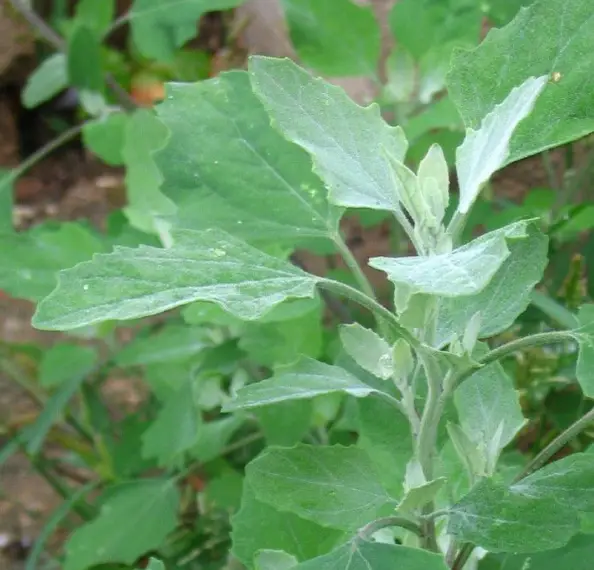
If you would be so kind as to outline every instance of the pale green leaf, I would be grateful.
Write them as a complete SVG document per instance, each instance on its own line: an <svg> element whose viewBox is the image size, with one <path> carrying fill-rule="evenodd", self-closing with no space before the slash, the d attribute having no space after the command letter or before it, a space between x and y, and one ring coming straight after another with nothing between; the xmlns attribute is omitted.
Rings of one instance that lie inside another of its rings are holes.
<svg viewBox="0 0 594 570"><path fill-rule="evenodd" d="M118 485L109 489L98 516L92 521L77 528L66 543L66 557L63 570L86 570L90 567L104 563L118 563L131 565L144 553L158 549L177 525L177 514L179 503L179 496L174 480L149 479L135 481Z"/></svg>
<svg viewBox="0 0 594 570"><path fill-rule="evenodd" d="M493 552L537 552L541 550L550 550L565 545L571 537L579 531L579 522L574 510L563 506L550 499L531 498L519 493L515 493L489 479L483 479L457 503L449 508L448 533L463 541L467 541Z"/></svg>
<svg viewBox="0 0 594 570"><path fill-rule="evenodd" d="M327 554L297 565L293 570L385 570L389 568L407 570L448 570L444 558L441 554L432 553L425 550L405 546L376 543L354 539L353 541L342 546Z"/></svg>
<svg viewBox="0 0 594 570"><path fill-rule="evenodd" d="M366 6L360 6L349 0L282 0L291 40L299 58L305 66L313 68L321 74L331 76L373 75L377 68L380 55L380 30L372 9Z"/></svg>
<svg viewBox="0 0 594 570"><path fill-rule="evenodd" d="M257 500L247 481L244 486L241 508L232 519L232 554L250 569L254 568L254 555L260 550L282 550L294 556L299 560L305 560L323 554L332 548L341 537L342 533L334 529L326 528L290 513L277 511L265 503Z"/></svg>
<svg viewBox="0 0 594 570"><path fill-rule="evenodd" d="M174 57L176 50L189 40L197 35L197 23L201 16L206 12L231 9L241 4L246 0L134 0L128 19L130 23L134 43L144 57L164 61L169 61Z"/></svg>
<svg viewBox="0 0 594 570"><path fill-rule="evenodd" d="M256 319L287 298L313 297L317 279L286 262L269 256L218 230L194 231L182 230L173 233L174 244L169 248L142 246L136 249L117 247L111 254L98 254L91 260L59 274L58 287L38 305L33 321L36 327L52 330L65 330L108 320L123 320L152 315L197 300L213 301L242 319Z"/></svg>
<svg viewBox="0 0 594 570"><path fill-rule="evenodd" d="M499 449L505 447L515 436L525 423L518 395L510 378L499 363L492 363L476 371L454 391L454 400L461 426L468 437L485 453L500 424L504 424L500 441Z"/></svg>
<svg viewBox="0 0 594 570"><path fill-rule="evenodd" d="M148 562L148 565L146 566L146 570L166 570L165 566L164 566L163 562L155 558L151 557Z"/></svg>
<svg viewBox="0 0 594 570"><path fill-rule="evenodd" d="M253 93L246 72L227 72L214 79L194 84L169 84L167 100L157 108L159 116L171 133L166 146L156 157L164 179L163 190L178 206L178 225L193 228L218 227L249 242L283 240L293 246L307 238L334 238L341 210L327 204L327 189L312 172L311 161L305 152L287 141L270 126L270 120L262 105Z"/></svg>
<svg viewBox="0 0 594 570"><path fill-rule="evenodd" d="M442 148L437 144L432 144L426 155L420 162L417 173L419 188L421 193L437 223L441 223L449 203L449 169Z"/></svg>
<svg viewBox="0 0 594 570"><path fill-rule="evenodd" d="M2 260L0 267L0 288L16 297L36 301L49 294L56 284L56 273L61 269L67 268L88 259L95 253L104 250L104 246L91 231L76 223L63 223L57 228L41 225L27 232L4 234L0 233L0 249Z"/></svg>
<svg viewBox="0 0 594 570"><path fill-rule="evenodd" d="M94 365L97 359L97 355L94 349L87 347L66 343L59 343L46 350L43 354L39 367L39 382L42 386L50 388L60 385L69 379L72 375L85 375Z"/></svg>
<svg viewBox="0 0 594 570"><path fill-rule="evenodd" d="M129 118L125 126L121 151L122 158L126 166L126 173L127 205L124 212L134 227L148 233L157 233L163 238L163 234L168 226L161 218L173 215L176 206L161 192L160 187L163 180L163 175L156 165L154 154L164 146L169 134L167 129L151 110L140 109Z"/></svg>
<svg viewBox="0 0 594 570"><path fill-rule="evenodd" d="M211 345L207 337L207 332L201 328L169 324L155 333L147 337L137 337L118 352L115 356L115 363L120 366L134 366L151 364L161 362L185 360L196 355Z"/></svg>
<svg viewBox="0 0 594 570"><path fill-rule="evenodd" d="M298 564L298 560L292 555L280 550L261 550L256 555L254 561L255 570L288 570Z"/></svg>
<svg viewBox="0 0 594 570"><path fill-rule="evenodd" d="M258 500L263 501L281 511L286 511L325 526L347 530L355 529L377 517L381 510L395 504L380 483L373 465L365 452L355 447L332 446L328 447L300 445L292 448L268 448L246 467L246 477Z"/></svg>
<svg viewBox="0 0 594 570"><path fill-rule="evenodd" d="M449 91L468 127L476 128L484 117L517 86L531 76L559 74L559 80L548 88L538 101L534 111L520 126L513 138L507 162L511 162L585 136L594 129L594 111L590 81L594 71L594 35L591 31L594 24L594 13L589 1L539 0L519 12L511 23L499 30L491 30L486 39L473 51L459 52L454 55L448 79Z"/></svg>
<svg viewBox="0 0 594 570"><path fill-rule="evenodd" d="M63 90L68 86L68 77L66 61L66 56L62 53L55 53L46 59L28 76L27 81L22 93L22 99L23 105L27 108L33 108L51 99Z"/></svg>
<svg viewBox="0 0 594 570"><path fill-rule="evenodd" d="M382 92L382 100L391 103L403 103L409 101L414 94L416 77L416 71L414 61L409 53L404 50L395 48L391 53L386 61L386 66L387 82Z"/></svg>
<svg viewBox="0 0 594 570"><path fill-rule="evenodd" d="M356 323L342 326L339 330L340 339L346 351L349 355L360 367L377 376L383 379L387 379L391 377L394 372L394 364L392 356L392 350L389 344L375 332Z"/></svg>
<svg viewBox="0 0 594 570"><path fill-rule="evenodd" d="M155 458L159 466L166 467L179 467L183 466L184 453L190 449L197 441L201 420L200 413L195 403L193 386L189 379L185 383L169 396L155 419L144 433L142 439L142 458Z"/></svg>
<svg viewBox="0 0 594 570"><path fill-rule="evenodd" d="M485 288L510 254L507 244L507 240L526 236L527 222L518 222L502 229L486 234L451 252L428 256L392 258L378 257L369 260L370 266L384 271L388 274L388 278L398 286L407 286L408 294L421 293L449 297L466 296L480 292Z"/></svg>
<svg viewBox="0 0 594 570"><path fill-rule="evenodd" d="M483 184L488 181L492 174L504 166L507 162L510 151L509 145L513 134L519 123L530 114L538 97L547 83L547 75L536 78L532 77L526 80L519 86L514 88L504 100L485 116L477 130L467 129L464 141L456 153L456 167L460 191L459 211L464 214L468 212L478 195Z"/></svg>
<svg viewBox="0 0 594 570"><path fill-rule="evenodd" d="M397 508L399 512L413 512L434 500L434 499L446 482L445 477L440 477L431 481L418 486L408 489L399 504Z"/></svg>
<svg viewBox="0 0 594 570"><path fill-rule="evenodd" d="M453 335L462 338L467 324L474 314L480 311L481 317L479 338L487 338L502 332L510 327L518 316L524 311L530 302L532 290L541 279L548 262L548 238L538 228L536 224L528 224L527 229L527 236L519 236L515 239L510 237L507 242L510 254L497 271L487 286L478 294L461 298L444 298L440 299L436 331L436 346L442 346L451 341Z"/></svg>
<svg viewBox="0 0 594 570"><path fill-rule="evenodd" d="M114 112L93 121L87 122L83 128L82 136L86 147L108 164L115 166L123 164L124 160L122 153L126 128L129 119L129 115L123 112Z"/></svg>
<svg viewBox="0 0 594 570"><path fill-rule="evenodd" d="M579 511L590 512L594 511L594 454L577 453L547 465L511 486L511 490L529 497L538 498L547 498L552 499L564 506Z"/></svg>
<svg viewBox="0 0 594 570"><path fill-rule="evenodd" d="M342 368L305 357L293 365L282 368L271 378L244 387L239 390L236 398L227 404L223 410L227 411L264 406L290 400L309 399L322 395L339 392L349 394L356 397L365 397L377 390L363 382Z"/></svg>
<svg viewBox="0 0 594 570"><path fill-rule="evenodd" d="M581 306L577 316L580 326L576 331L576 338L579 344L579 353L576 368L576 375L581 388L584 393L587 397L594 397L594 304Z"/></svg>
<svg viewBox="0 0 594 570"><path fill-rule="evenodd" d="M354 103L343 90L309 74L288 59L274 59L262 57L252 57L248 63L253 90L263 103L271 117L273 125L289 140L304 148L311 156L315 171L329 188L329 201L342 206L400 211L399 196L393 185L385 153L397 160L403 160L407 145L403 132L399 127L391 127L382 119L378 105L363 108Z"/></svg>

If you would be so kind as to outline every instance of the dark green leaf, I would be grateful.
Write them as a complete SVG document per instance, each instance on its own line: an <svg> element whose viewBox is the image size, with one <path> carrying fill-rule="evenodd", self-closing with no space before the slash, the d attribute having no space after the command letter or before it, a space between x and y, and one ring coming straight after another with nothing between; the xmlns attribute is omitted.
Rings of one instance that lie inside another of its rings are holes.
<svg viewBox="0 0 594 570"><path fill-rule="evenodd" d="M236 431L240 428L244 421L243 417L239 415L231 415L202 424L199 429L195 443L189 451L191 456L202 463L206 463L214 459L219 456L231 439Z"/></svg>
<svg viewBox="0 0 594 570"><path fill-rule="evenodd" d="M250 242L262 241L275 242L280 239L293 245L307 238L336 238L341 210L328 205L325 186L311 171L311 161L305 152L287 141L270 126L270 120L260 101L253 95L246 72L229 72L211 80L190 85L174 84L168 86L168 97L158 109L159 116L171 132L167 145L157 158L165 180L163 189L178 205L179 224L185 227L217 227Z"/></svg>
<svg viewBox="0 0 594 570"><path fill-rule="evenodd" d="M117 247L112 253L95 255L92 260L60 273L58 288L38 305L33 321L35 326L46 329L63 330L108 320L123 320L152 315L197 300L215 301L230 312L244 319L256 319L287 298L313 297L317 278L284 261L269 256L218 230L194 231L184 230L173 233L174 244L169 248L140 247L136 249Z"/></svg>
<svg viewBox="0 0 594 570"><path fill-rule="evenodd" d="M282 0L292 42L299 57L305 66L313 68L321 74L333 76L375 75L380 54L380 30L376 19L371 8L357 5L350 0Z"/></svg>
<svg viewBox="0 0 594 570"><path fill-rule="evenodd" d="M290 513L277 511L265 503L258 501L248 483L245 482L241 510L232 518L232 539L233 543L232 552L239 560L249 568L253 568L254 555L260 550L264 549L275 550L282 550L296 557L300 560L305 560L323 554L332 548L341 537L342 533L334 529L326 528Z"/></svg>
<svg viewBox="0 0 594 570"><path fill-rule="evenodd" d="M68 85L68 75L66 61L66 56L62 53L56 53L44 60L27 79L27 82L22 93L22 99L23 105L27 108L33 108L49 100L66 88Z"/></svg>
<svg viewBox="0 0 594 570"><path fill-rule="evenodd" d="M347 530L355 529L376 518L380 509L394 503L381 485L373 465L364 451L355 447L317 447L299 445L291 449L277 448L268 448L246 468L246 477L257 498L282 511L287 511L322 525Z"/></svg>
<svg viewBox="0 0 594 570"><path fill-rule="evenodd" d="M0 168L0 241L2 233L12 234L14 230L13 225L13 184L15 179L14 176L17 171L11 171Z"/></svg>
<svg viewBox="0 0 594 570"><path fill-rule="evenodd" d="M105 32L114 17L116 5L115 0L79 0L76 5L75 17L77 22L80 22L92 29L96 34L98 38Z"/></svg>
<svg viewBox="0 0 594 570"><path fill-rule="evenodd" d="M589 80L594 72L594 36L591 32L594 16L589 2L568 2L564 0L539 0L517 14L512 22L500 30L492 30L478 48L468 52L456 52L448 78L449 92L468 127L476 128L483 118L518 85L530 77L560 73L558 82L548 87L538 101L534 111L520 126L513 138L507 163L582 137L594 130L594 114Z"/></svg>
<svg viewBox="0 0 594 570"><path fill-rule="evenodd" d="M476 485L457 503L449 508L448 533L463 541L467 541L493 552L535 552L557 548L566 544L572 536L579 531L579 523L574 510L562 506L551 499L530 498L519 493L515 493L489 479L483 479Z"/></svg>
<svg viewBox="0 0 594 570"><path fill-rule="evenodd" d="M102 504L100 513L96 519L79 527L70 537L66 545L66 556L63 570L86 570L90 567L103 563L119 563L131 565L144 553L158 549L167 537L176 527L179 496L174 480L146 479L121 484L108 490L110 494Z"/></svg>
<svg viewBox="0 0 594 570"><path fill-rule="evenodd" d="M268 445L275 445L289 447L301 442L312 426L312 421L313 409L312 402L305 400L290 400L281 402L271 406L258 407L254 410L254 414L257 418L264 434Z"/></svg>
<svg viewBox="0 0 594 570"><path fill-rule="evenodd" d="M579 344L579 352L576 370L577 379L585 395L589 397L594 397L594 304L589 304L581 307L578 313L578 319L580 326L577 330L576 338Z"/></svg>
<svg viewBox="0 0 594 570"><path fill-rule="evenodd" d="M85 24L79 24L74 29L70 35L68 45L67 66L69 83L81 90L95 93L103 90L104 80L103 82L102 60L99 41L93 30Z"/></svg>
<svg viewBox="0 0 594 570"><path fill-rule="evenodd" d="M377 104L362 108L354 103L343 90L309 74L288 59L274 59L262 57L251 57L249 67L252 87L272 118L273 124L286 138L305 149L311 156L315 171L329 188L329 200L337 205L400 211L398 191L394 186L385 155L388 154L398 161L403 159L407 146L402 130L398 127L392 127L383 121Z"/></svg>

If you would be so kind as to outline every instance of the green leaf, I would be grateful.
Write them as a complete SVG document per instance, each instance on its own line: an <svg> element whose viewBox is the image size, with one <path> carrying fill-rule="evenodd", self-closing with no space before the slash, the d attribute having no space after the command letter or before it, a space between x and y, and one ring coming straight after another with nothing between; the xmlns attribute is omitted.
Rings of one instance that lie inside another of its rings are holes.
<svg viewBox="0 0 594 570"><path fill-rule="evenodd" d="M85 24L78 24L69 36L67 58L67 67L69 83L83 91L94 93L101 92L104 84L103 77L102 59L99 40L93 30Z"/></svg>
<svg viewBox="0 0 594 570"><path fill-rule="evenodd" d="M456 153L456 167L460 189L460 199L458 210L464 214L468 212L478 195L483 184L489 180L492 174L508 163L512 136L518 124L530 114L537 99L547 84L547 75L536 78L530 77L510 92L502 102L494 107L482 120L478 131L468 127L464 141Z"/></svg>
<svg viewBox="0 0 594 570"><path fill-rule="evenodd" d="M98 38L107 30L115 14L115 0L79 0L76 5L75 16L76 21L81 23L87 26L95 32Z"/></svg>
<svg viewBox="0 0 594 570"><path fill-rule="evenodd" d="M549 550L563 546L580 529L575 510L560 505L553 500L533 498L512 491L487 479L482 479L469 493L449 509L448 533L463 541L467 541L493 552L536 552L542 550Z"/></svg>
<svg viewBox="0 0 594 570"><path fill-rule="evenodd" d="M164 146L169 134L167 129L151 110L140 109L129 118L125 126L123 144L121 151L123 161L126 166L126 183L128 206L123 210L133 226L145 232L159 234L165 242L169 237L165 229L169 226L160 218L171 215L175 212L175 205L161 191L160 187L164 177L155 162L154 154Z"/></svg>
<svg viewBox="0 0 594 570"><path fill-rule="evenodd" d="M150 479L141 479L111 487L97 518L79 527L70 537L66 545L66 557L63 570L86 570L90 567L104 563L118 563L131 565L144 553L158 549L177 525L177 514L179 503L179 496L174 480Z"/></svg>
<svg viewBox="0 0 594 570"><path fill-rule="evenodd" d="M147 337L137 337L128 344L115 355L115 363L120 366L131 366L144 365L162 362L185 360L196 355L211 344L208 339L206 331L201 328L169 324L154 334Z"/></svg>
<svg viewBox="0 0 594 570"><path fill-rule="evenodd" d="M197 35L197 23L203 13L212 11L227 10L242 4L245 0L181 0L171 7L171 2L166 0L134 0L129 16L133 42L145 58L167 61L173 58L177 49Z"/></svg>
<svg viewBox="0 0 594 570"><path fill-rule="evenodd" d="M576 369L576 373L577 379L584 394L588 397L594 397L594 304L590 304L580 307L577 317L581 326L576 330L576 338L579 344L579 351Z"/></svg>
<svg viewBox="0 0 594 570"><path fill-rule="evenodd" d="M518 396L511 379L500 364L496 362L479 369L456 389L454 393L454 401L462 429L471 441L478 447L478 451L483 457L487 475L492 473L500 451L511 441L526 422L523 416ZM493 441L499 429L501 429L499 441ZM489 457L490 451L497 454L493 457Z"/></svg>
<svg viewBox="0 0 594 570"><path fill-rule="evenodd" d="M9 236L14 234L13 219L13 184L18 170L13 170L13 171L0 168L0 245L2 238L2 234L6 232Z"/></svg>
<svg viewBox="0 0 594 570"><path fill-rule="evenodd" d="M303 356L299 362L281 369L271 378L244 387L239 390L235 399L230 402L224 407L224 411L229 411L269 405L289 400L310 399L324 394L337 393L344 393L361 398L377 391L340 367L326 364Z"/></svg>
<svg viewBox="0 0 594 570"><path fill-rule="evenodd" d="M413 512L424 506L433 500L447 481L445 477L440 477L431 481L418 486L408 489L397 507L398 512Z"/></svg>
<svg viewBox="0 0 594 570"><path fill-rule="evenodd" d="M259 407L254 410L254 414L258 420L265 436L267 445L273 445L289 447L301 442L312 427L313 405L311 401L305 400L289 400L279 402L272 406Z"/></svg>
<svg viewBox="0 0 594 570"><path fill-rule="evenodd" d="M431 51L444 50L444 45L449 48L447 57L455 46L474 45L478 44L482 17L481 6L473 0L441 0L437 2L433 0L399 0L390 12L389 19L390 27L397 41L399 49L403 48L408 51L418 60Z"/></svg>
<svg viewBox="0 0 594 570"><path fill-rule="evenodd" d="M189 451L190 456L203 463L206 463L217 458L236 432L244 422L244 418L239 415L232 415L204 423L200 426L195 443Z"/></svg>
<svg viewBox="0 0 594 570"><path fill-rule="evenodd" d="M541 279L548 262L548 238L538 228L536 224L531 223L527 227L527 235L512 239L508 239L507 243L510 254L497 271L487 286L478 294L461 298L440 298L436 335L436 346L447 344L455 336L462 338L466 325L475 313L480 312L481 317L479 338L488 338L500 333L509 328L530 303L532 290Z"/></svg>
<svg viewBox="0 0 594 570"><path fill-rule="evenodd" d="M356 105L341 88L333 86L318 78L314 78L288 59L276 59L261 57L252 57L248 63L253 90L263 103L272 119L272 124L289 140L304 148L311 156L315 171L329 188L329 201L335 204L350 207L358 207L400 211L398 192L393 187L390 171L385 155L389 155L398 160L403 160L407 145L403 132L399 127L391 127L382 119L378 105L374 104L365 108Z"/></svg>
<svg viewBox="0 0 594 570"><path fill-rule="evenodd" d="M256 555L254 561L255 570L288 570L299 563L298 561L294 556L279 550L261 550Z"/></svg>
<svg viewBox="0 0 594 570"><path fill-rule="evenodd" d="M448 568L442 555L411 547L370 542L355 539L325 555L294 566L292 570L384 570L390 568L406 570L444 570Z"/></svg>
<svg viewBox="0 0 594 570"><path fill-rule="evenodd" d="M51 99L63 90L68 86L68 77L66 61L66 56L62 53L55 53L46 59L29 75L21 96L23 105L29 109L33 108Z"/></svg>
<svg viewBox="0 0 594 570"><path fill-rule="evenodd" d="M365 328L355 322L354 324L340 326L339 333L341 341L346 351L349 355L360 367L377 376L383 379L387 379L391 377L394 372L394 364L392 356L392 350L388 343L373 331Z"/></svg>
<svg viewBox="0 0 594 570"><path fill-rule="evenodd" d="M449 253L426 256L394 258L378 257L370 259L369 266L385 271L388 275L388 278L398 286L405 286L408 293L420 293L450 297L471 295L482 291L488 284L510 254L506 240L526 237L527 222L523 221L484 235Z"/></svg>
<svg viewBox="0 0 594 570"><path fill-rule="evenodd" d="M85 146L109 165L116 166L122 165L124 162L123 154L124 136L129 119L129 115L123 112L115 112L85 124L82 135Z"/></svg>
<svg viewBox="0 0 594 570"><path fill-rule="evenodd" d="M311 171L311 161L305 152L287 141L270 126L270 119L258 99L254 96L246 72L227 72L214 79L190 85L168 84L167 98L158 108L159 117L171 132L166 147L156 157L164 179L163 191L178 205L178 224L190 228L217 227L250 242L283 240L293 246L307 238L336 238L341 210L328 204L324 185Z"/></svg>
<svg viewBox="0 0 594 570"><path fill-rule="evenodd" d="M324 526L348 530L355 529L376 518L381 509L395 504L381 485L373 465L365 452L355 447L343 447L339 446L317 447L299 445L292 448L268 448L246 467L246 477L258 500L263 501L281 511L287 511Z"/></svg>
<svg viewBox="0 0 594 570"><path fill-rule="evenodd" d="M287 298L313 297L317 278L286 262L269 256L218 230L194 231L182 230L172 233L174 244L168 249L144 246L134 249L118 247L110 254L98 254L91 260L59 274L58 287L38 305L33 321L35 327L51 330L65 330L108 320L123 320L152 315L197 300L213 301L240 318L256 319Z"/></svg>
<svg viewBox="0 0 594 570"><path fill-rule="evenodd" d="M314 69L321 74L331 76L375 75L380 55L380 31L377 21L371 8L357 5L350 0L282 0L291 40L296 51L303 64Z"/></svg>
<svg viewBox="0 0 594 570"><path fill-rule="evenodd" d="M508 163L585 136L594 129L594 111L591 102L590 78L594 72L594 36L591 32L594 17L589 2L567 2L563 0L540 0L521 10L510 24L499 30L491 30L486 39L473 51L455 53L448 79L449 91L468 127L475 128L486 115L517 86L529 77L560 73L560 81L549 87L539 99L532 115L523 122L514 136L507 159Z"/></svg>
<svg viewBox="0 0 594 570"><path fill-rule="evenodd" d="M85 375L94 365L97 359L97 354L92 348L66 343L59 343L54 345L43 353L39 369L39 383L45 387L53 387L61 385L73 376Z"/></svg>
<svg viewBox="0 0 594 570"><path fill-rule="evenodd" d="M2 262L0 266L0 288L16 297L36 301L49 294L56 284L56 273L61 269L70 267L91 257L93 253L104 250L103 244L88 230L78 223L63 223L56 229L46 224L24 233L0 234L0 250L2 254Z"/></svg>
<svg viewBox="0 0 594 570"><path fill-rule="evenodd" d="M165 566L162 561L156 559L152 557L148 560L148 565L146 566L146 570L166 570Z"/></svg>
<svg viewBox="0 0 594 570"><path fill-rule="evenodd" d="M403 493L403 484L407 464L413 455L412 439L409 421L403 414L396 412L393 405L386 401L376 397L368 397L357 401L359 414L359 437L357 445L366 452L375 466L383 485L390 494L395 497L401 497Z"/></svg>
<svg viewBox="0 0 594 570"><path fill-rule="evenodd" d="M172 394L166 400L156 419L152 422L144 434L142 440L142 457L147 458L155 458L159 466L166 467L181 467L183 463L183 454L196 443L201 421L200 413L196 406L192 381L188 380Z"/></svg>
<svg viewBox="0 0 594 570"><path fill-rule="evenodd" d="M254 556L260 550L282 550L294 556L299 560L305 560L323 554L332 548L341 537L342 533L334 529L326 528L290 513L277 511L265 503L258 500L247 482L245 482L241 507L239 511L232 519L232 554L249 568L254 568Z"/></svg>
<svg viewBox="0 0 594 570"><path fill-rule="evenodd" d="M570 509L587 512L594 511L594 454L577 453L549 464L511 486L511 490L533 498L549 498Z"/></svg>

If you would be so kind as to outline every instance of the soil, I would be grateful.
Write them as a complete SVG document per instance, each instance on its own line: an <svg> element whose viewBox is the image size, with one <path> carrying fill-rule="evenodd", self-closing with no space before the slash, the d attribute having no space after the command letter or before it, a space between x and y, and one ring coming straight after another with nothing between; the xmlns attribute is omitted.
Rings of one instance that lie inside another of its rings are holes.
<svg viewBox="0 0 594 570"><path fill-rule="evenodd" d="M106 166L84 151L79 142L60 149L31 169L16 183L14 217L16 227L26 228L44 219L67 220L87 217L99 226L109 211L122 204L124 187L122 170ZM49 134L47 120L50 115L55 119L61 116L46 105L40 112L26 112L19 105L19 92L27 73L17 73L14 69L29 70L35 67L33 43L27 28L19 24L9 34L2 4L0 8L0 56L8 52L5 43L14 53L0 62L0 167L14 167L31 152L47 142ZM25 458L16 454L0 467L0 570L18 568L28 546L38 533L48 515L61 502L53 490L31 470ZM254 53L294 56L284 26L277 0L252 0L237 10L236 20L244 28L239 53L244 58L244 49ZM12 343L37 343L50 345L57 336L33 330L29 324L33 309L29 303L8 298L0 292L0 340ZM523 161L506 169L494 178L495 194L518 200L532 187L548 185L547 174L538 158ZM362 261L373 255L386 255L390 253L389 230L385 225L365 231L354 220L344 226L356 257ZM22 389L0 375L0 426L36 411L36 406ZM229 50L222 43L221 18L212 18L201 26L200 42L212 51L220 69L237 63L237 50L229 58ZM336 80L359 102L367 102L374 95L369 81L360 79ZM386 15L394 0L372 0L384 30L386 54L389 42L386 28ZM120 393L123 400L136 398L125 380L114 379L114 393ZM308 257L307 264L312 270L322 272L324 267L319 260ZM380 274L372 271L370 278L379 284ZM553 155L554 164L561 162L561 156Z"/></svg>

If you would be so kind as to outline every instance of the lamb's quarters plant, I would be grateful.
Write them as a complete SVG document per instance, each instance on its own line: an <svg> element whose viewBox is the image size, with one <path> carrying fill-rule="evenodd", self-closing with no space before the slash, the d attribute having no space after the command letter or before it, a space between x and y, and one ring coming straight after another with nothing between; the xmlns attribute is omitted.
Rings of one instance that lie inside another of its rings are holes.
<svg viewBox="0 0 594 570"><path fill-rule="evenodd" d="M477 567L481 559L496 565L501 552L516 556L554 549L560 557L579 540L593 509L594 455L582 452L549 464L549 460L593 419L590 411L526 464L509 464L503 451L525 424L517 393L502 364L507 356L532 347L565 344L579 350L576 377L586 397L594 395L591 367L594 319L592 306L582 306L574 326L490 344L487 339L506 330L525 309L546 265L547 240L533 219L519 220L462 244L461 235L481 188L509 160L516 130L538 110L538 101L557 87L548 75L523 77L467 131L456 160L461 196L453 215L446 214L451 195L448 170L441 147L434 144L414 171L403 164L408 145L402 129L385 124L376 107L359 108L339 89L313 77L289 60L253 57L247 72L232 72L198 85L173 85L152 123L165 125L168 135L149 149L163 182L160 189L178 208L175 214L157 213L164 246L120 247L60 272L57 288L39 303L33 322L39 329L74 330L112 320L136 319L188 304L183 316L196 328L169 329L162 338L137 342L117 355L119 362L158 366L161 353L168 362L213 348L214 337L200 333L200 323L215 322L229 331L260 327L272 344L281 324L306 318L324 292L361 306L375 316L376 325L341 324L338 345L324 354L314 345L308 355L301 341L280 360L266 361L266 350L253 352L273 373L259 382L235 382L228 393L218 391L211 406L258 417L270 444L275 436L264 428L276 409L305 426L338 418L332 430L323 430L305 445L301 426L290 441L269 446L246 467L240 508L232 521L233 555L248 568L384 568L388 565L406 569ZM175 388L155 376L154 390L163 403L158 418L142 436L142 456L163 466L182 467L189 452L209 456L204 440L244 422L243 416L228 416L200 425L195 412L204 394L186 376ZM368 264L386 273L394 288L393 310L382 305L341 238L337 224L346 206L386 210L398 220L417 252L413 257L373 257ZM131 540L121 546L110 534L113 501L119 507L135 495L115 488L94 520L78 530L68 542L66 567L74 570L107 560L128 563L148 547ZM286 259L294 247L322 239L333 243L357 277L357 286L310 274ZM86 545L96 527L105 530L104 546L89 554ZM151 531L160 547L171 528L162 518ZM360 437L337 439L340 426ZM332 401L344 408L339 417Z"/></svg>

